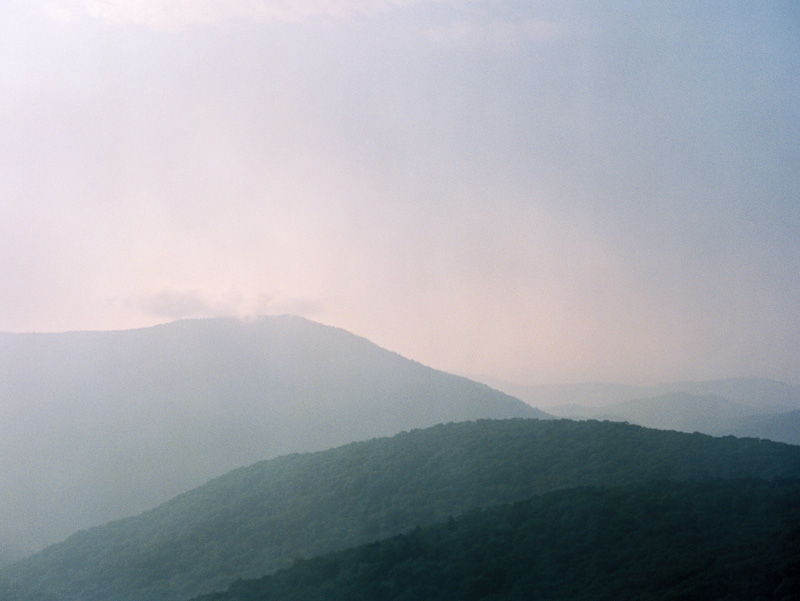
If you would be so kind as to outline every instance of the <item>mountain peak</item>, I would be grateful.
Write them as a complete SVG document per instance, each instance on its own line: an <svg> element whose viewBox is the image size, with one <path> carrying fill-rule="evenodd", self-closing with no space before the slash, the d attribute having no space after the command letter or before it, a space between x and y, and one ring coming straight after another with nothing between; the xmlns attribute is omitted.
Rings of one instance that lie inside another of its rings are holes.
<svg viewBox="0 0 800 601"><path fill-rule="evenodd" d="M244 320L234 318L192 319L133 330L55 334L20 334L0 337L0 398L14 400L0 406L0 481L20 484L0 490L0 507L4 508L0 547L23 541L17 552L32 551L75 530L141 511L230 469L288 452L316 450L438 423L486 418L547 417L519 400L472 381L420 365L346 331L288 314Z"/></svg>

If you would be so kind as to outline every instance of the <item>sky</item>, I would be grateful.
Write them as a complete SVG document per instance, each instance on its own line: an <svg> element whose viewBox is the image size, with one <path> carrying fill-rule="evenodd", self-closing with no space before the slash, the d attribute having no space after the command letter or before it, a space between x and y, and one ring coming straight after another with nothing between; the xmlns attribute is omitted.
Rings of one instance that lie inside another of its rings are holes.
<svg viewBox="0 0 800 601"><path fill-rule="evenodd" d="M192 317L293 313L348 330L393 351L439 369L527 384L597 381L639 383L746 376L800 383L800 12L796 2L423 0L4 0L0 6L0 332L128 329Z"/></svg>

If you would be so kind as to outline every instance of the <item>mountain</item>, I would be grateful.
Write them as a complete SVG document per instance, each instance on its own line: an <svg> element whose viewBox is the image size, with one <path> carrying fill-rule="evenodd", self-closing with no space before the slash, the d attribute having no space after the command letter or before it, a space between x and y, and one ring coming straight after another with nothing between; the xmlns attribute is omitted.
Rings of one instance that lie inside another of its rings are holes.
<svg viewBox="0 0 800 601"><path fill-rule="evenodd" d="M230 472L141 515L80 532L33 556L0 570L0 597L6 601L182 601L194 595L227 587L234 579L258 577L288 566L296 557L308 557L384 538L476 509L526 499L540 493L577 486L612 486L652 480L703 480L707 478L800 478L800 447L751 439L722 438L649 429L620 423L588 421L512 419L454 423L348 445L322 452L284 456Z"/></svg>
<svg viewBox="0 0 800 601"><path fill-rule="evenodd" d="M733 378L729 379L697 382L679 382L664 386L674 392L685 392L696 395L723 397L735 403L754 408L763 413L777 413L800 409L800 386L796 386L783 382L773 380L753 378Z"/></svg>
<svg viewBox="0 0 800 601"><path fill-rule="evenodd" d="M743 416L755 415L756 409L737 404L718 396L701 396L679 392L655 397L636 400L596 407L572 406L552 408L553 412L564 417L591 419L604 419L616 421L625 421L646 427L691 432L695 431L717 435L730 434Z"/></svg>
<svg viewBox="0 0 800 601"><path fill-rule="evenodd" d="M733 435L755 437L784 442L800 446L800 410L796 410L779 414L757 415L745 417L739 420L732 430Z"/></svg>
<svg viewBox="0 0 800 601"><path fill-rule="evenodd" d="M657 396L666 391L653 387L595 382L571 384L563 384L523 386L492 378L476 378L491 386L522 400L535 407L590 406L600 406L632 400Z"/></svg>
<svg viewBox="0 0 800 601"><path fill-rule="evenodd" d="M490 378L477 378L493 387L519 398L535 407L602 407L637 400L659 397L675 393L686 393L694 396L722 398L731 402L749 407L763 413L777 413L800 409L800 387L779 381L759 378L732 378L719 380L664 383L654 386L637 386L600 382L569 384L524 386Z"/></svg>
<svg viewBox="0 0 800 601"><path fill-rule="evenodd" d="M648 427L722 435L758 437L800 445L800 387L772 380L737 378L702 382L680 382L650 387L638 387L610 384L592 384L522 387L492 382L503 390L516 395L527 402L544 407L553 415L574 419L596 419L624 421Z"/></svg>
<svg viewBox="0 0 800 601"><path fill-rule="evenodd" d="M800 410L781 413L761 412L756 407L739 404L718 396L703 396L681 392L654 397L601 406L566 405L548 408L554 415L572 419L595 419L627 422L648 427L689 432L701 432L706 434L761 438L800 446Z"/></svg>
<svg viewBox="0 0 800 601"><path fill-rule="evenodd" d="M524 403L481 384L420 365L347 332L296 317L282 316L243 321L232 319L187 320L150 328L125 331L48 334L0 334L0 559L8 559L43 548L81 528L136 514L236 467L289 452L310 451L444 422L483 418L548 417Z"/></svg>
<svg viewBox="0 0 800 601"><path fill-rule="evenodd" d="M235 582L226 592L203 596L195 601L353 601L363 599L398 601L410 599L490 599L494 601L609 599L798 599L800 587L800 480L714 480L698 482L657 482L613 488L577 488L543 495L523 502L478 512L379 542L312 559L297 561L289 568L257 580Z"/></svg>

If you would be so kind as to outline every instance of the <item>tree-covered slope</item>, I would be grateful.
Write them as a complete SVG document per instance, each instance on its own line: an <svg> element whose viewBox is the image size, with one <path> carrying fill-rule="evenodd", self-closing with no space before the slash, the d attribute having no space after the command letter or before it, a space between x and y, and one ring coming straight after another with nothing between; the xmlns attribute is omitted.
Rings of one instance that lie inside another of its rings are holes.
<svg viewBox="0 0 800 601"><path fill-rule="evenodd" d="M266 317L246 322L234 319L187 320L156 327L116 332L77 332L57 334L0 334L0 560L11 553L33 552L82 528L142 512L231 469L289 452L311 451L444 422L482 418L547 417L528 405L484 385L422 366L347 332L292 316Z"/></svg>
<svg viewBox="0 0 800 601"><path fill-rule="evenodd" d="M800 447L750 439L723 438L648 429L619 423L513 419L447 424L310 454L293 454L239 469L141 515L80 533L0 572L0 598L12 601L172 601L224 587L239 577L258 577L288 565L295 557L308 557L385 537L477 508L520 500L546 491L584 485L613 485L655 479L762 477L800 477Z"/></svg>
<svg viewBox="0 0 800 601"><path fill-rule="evenodd" d="M630 599L700 601L770 599L786 601L800 599L800 480L733 480L654 482L614 488L577 488L546 494L526 501L473 513L389 539L321 557L296 561L292 567L257 580L235 582L227 591L203 596L195 601L353 601L378 598L382 601L441 600L526 601L530 599L612 601Z"/></svg>

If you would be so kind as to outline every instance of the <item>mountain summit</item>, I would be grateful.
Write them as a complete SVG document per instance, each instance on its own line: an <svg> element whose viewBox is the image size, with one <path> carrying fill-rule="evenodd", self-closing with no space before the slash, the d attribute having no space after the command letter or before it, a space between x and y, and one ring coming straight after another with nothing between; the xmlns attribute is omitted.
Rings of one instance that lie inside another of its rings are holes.
<svg viewBox="0 0 800 601"><path fill-rule="evenodd" d="M310 451L446 422L481 418L548 417L516 399L478 383L420 365L348 332L292 316L275 316L243 321L231 318L186 320L149 328L123 331L46 334L0 334L0 483L0 560L7 560L50 544L81 528L138 513L236 467L290 452Z"/></svg>

